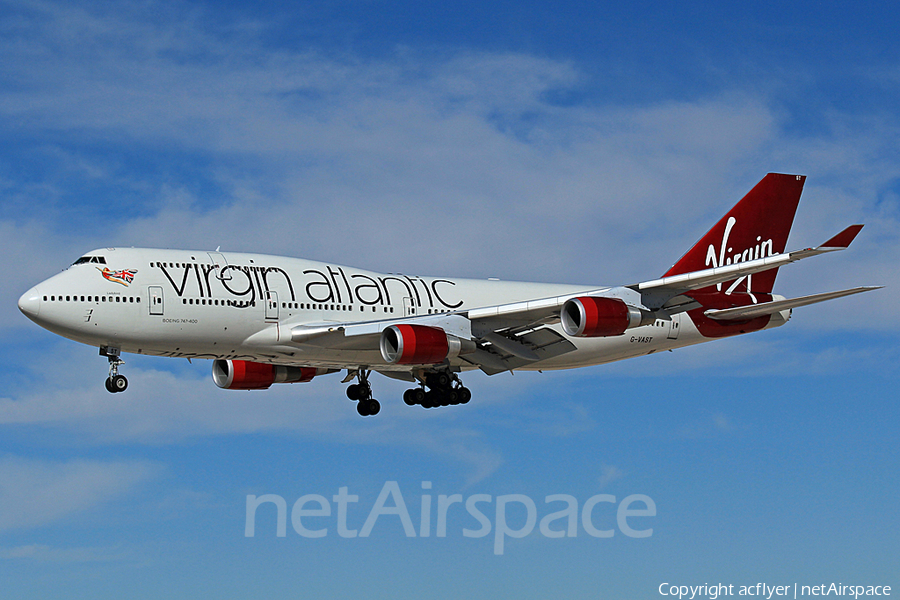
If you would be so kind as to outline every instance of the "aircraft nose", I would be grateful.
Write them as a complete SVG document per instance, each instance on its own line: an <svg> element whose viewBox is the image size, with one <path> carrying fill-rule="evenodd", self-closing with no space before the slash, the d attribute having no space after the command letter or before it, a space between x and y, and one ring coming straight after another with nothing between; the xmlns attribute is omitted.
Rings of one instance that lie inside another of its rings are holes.
<svg viewBox="0 0 900 600"><path fill-rule="evenodd" d="M40 312L41 304L41 296L37 288L31 288L18 299L18 306L21 312L31 319L37 318Z"/></svg>

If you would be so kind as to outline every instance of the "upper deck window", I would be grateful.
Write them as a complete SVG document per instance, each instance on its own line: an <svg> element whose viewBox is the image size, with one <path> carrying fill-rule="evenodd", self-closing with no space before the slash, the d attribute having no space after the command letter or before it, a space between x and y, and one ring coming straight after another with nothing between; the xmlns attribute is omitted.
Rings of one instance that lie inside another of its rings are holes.
<svg viewBox="0 0 900 600"><path fill-rule="evenodd" d="M106 264L105 257L99 256L84 256L75 261L72 265L77 265L87 263L102 264Z"/></svg>

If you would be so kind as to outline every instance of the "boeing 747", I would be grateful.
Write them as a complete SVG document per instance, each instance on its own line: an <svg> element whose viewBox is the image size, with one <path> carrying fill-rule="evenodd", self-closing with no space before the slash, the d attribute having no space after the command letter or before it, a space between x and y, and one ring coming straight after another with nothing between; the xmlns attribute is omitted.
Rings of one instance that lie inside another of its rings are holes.
<svg viewBox="0 0 900 600"><path fill-rule="evenodd" d="M213 382L222 389L261 390L278 383L307 382L314 377L345 371L346 392L362 417L379 413L380 403L372 397L371 372L410 382L411 386L402 396L406 404L429 408L468 403L472 394L459 378L465 371L480 370L489 375L518 370L550 370L592 366L780 326L787 322L794 308L878 288L860 287L787 299L772 293L778 269L788 263L847 248L863 227L853 224L818 247L784 251L806 177L798 175L768 174L660 278L617 286L550 284L384 274L325 262L248 253L108 247L87 252L64 271L34 286L19 298L18 307L30 319L53 333L97 348L110 364L105 388L112 393L125 391L129 382L119 371L122 353L212 360Z"/></svg>

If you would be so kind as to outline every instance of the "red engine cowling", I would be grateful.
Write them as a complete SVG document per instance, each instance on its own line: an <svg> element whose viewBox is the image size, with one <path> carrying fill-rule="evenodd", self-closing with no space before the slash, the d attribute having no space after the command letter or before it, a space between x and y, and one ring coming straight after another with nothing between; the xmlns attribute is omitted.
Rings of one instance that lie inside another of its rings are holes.
<svg viewBox="0 0 900 600"><path fill-rule="evenodd" d="M425 365L442 363L445 359L476 350L473 341L461 339L446 333L442 328L428 326L403 324L391 326L383 330L380 342L381 354L385 361L392 364L418 364Z"/></svg>
<svg viewBox="0 0 900 600"><path fill-rule="evenodd" d="M215 384L219 387L225 389L249 390L266 389L274 383L284 383L307 382L317 375L322 374L323 369L308 367L298 367L274 365L240 360L214 360L212 369L212 373Z"/></svg>
<svg viewBox="0 0 900 600"><path fill-rule="evenodd" d="M561 312L562 327L567 335L575 337L605 337L622 335L626 329L651 323L654 319L654 315L648 311L628 305L622 300L617 298L597 297L579 297L568 300L563 306Z"/></svg>

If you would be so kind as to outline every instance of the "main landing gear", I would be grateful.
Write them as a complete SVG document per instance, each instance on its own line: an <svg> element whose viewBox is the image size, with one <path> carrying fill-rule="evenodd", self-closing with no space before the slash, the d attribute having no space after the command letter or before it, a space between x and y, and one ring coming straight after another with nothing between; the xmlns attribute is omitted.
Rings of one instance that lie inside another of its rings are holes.
<svg viewBox="0 0 900 600"><path fill-rule="evenodd" d="M412 388L405 391L403 395L404 402L409 406L420 405L424 408L434 408L468 403L472 396L471 391L463 385L457 374L444 370L424 373L420 371L417 377L421 383L420 387ZM355 376L359 382L349 385L346 392L349 399L358 402L357 411L362 416L373 416L379 413L381 407L378 401L372 398L372 392L368 377L371 371L361 367L355 371L350 371L344 382L351 381Z"/></svg>
<svg viewBox="0 0 900 600"><path fill-rule="evenodd" d="M349 399L358 402L357 409L360 416L373 416L379 413L381 407L379 402L372 397L372 391L368 379L369 371L361 367L357 372L358 383L349 385L346 392Z"/></svg>
<svg viewBox="0 0 900 600"><path fill-rule="evenodd" d="M425 374L424 386L406 390L403 395L404 402L409 406L420 405L424 408L434 408L453 405L466 404L471 400L471 391L463 385L457 374L441 371ZM428 391L424 390L427 385Z"/></svg>
<svg viewBox="0 0 900 600"><path fill-rule="evenodd" d="M125 376L118 373L118 367L125 363L120 358L120 351L118 348L100 347L100 355L108 358L109 364L109 375L105 382L106 389L111 393L124 392L127 388L128 382Z"/></svg>

